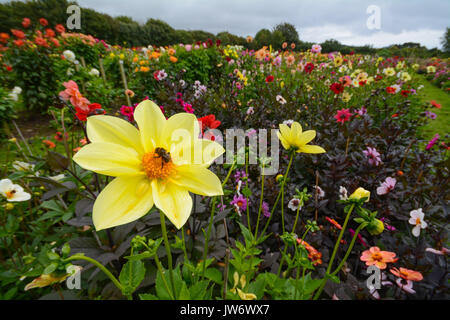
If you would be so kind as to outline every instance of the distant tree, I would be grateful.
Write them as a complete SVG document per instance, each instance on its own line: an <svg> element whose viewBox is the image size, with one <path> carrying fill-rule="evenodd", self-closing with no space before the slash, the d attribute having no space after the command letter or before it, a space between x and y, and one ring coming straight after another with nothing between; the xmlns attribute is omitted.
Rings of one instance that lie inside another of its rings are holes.
<svg viewBox="0 0 450 320"><path fill-rule="evenodd" d="M199 41L203 42L209 39L214 40L215 40L215 35L211 33L200 30L193 30L188 32L192 35L194 41Z"/></svg>
<svg viewBox="0 0 450 320"><path fill-rule="evenodd" d="M282 41L284 42L285 40L289 44L293 43L298 44L299 42L299 35L294 25L284 22L286 23L281 23L276 26L273 31L273 32L277 31L281 32L282 36Z"/></svg>
<svg viewBox="0 0 450 320"><path fill-rule="evenodd" d="M244 45L246 44L246 40L242 37L237 36L226 31L225 31L217 34L215 38L220 39L223 45Z"/></svg>
<svg viewBox="0 0 450 320"><path fill-rule="evenodd" d="M450 53L450 28L448 27L447 26L446 31L441 39L441 43L443 48L443 51L447 53Z"/></svg>
<svg viewBox="0 0 450 320"><path fill-rule="evenodd" d="M114 19L118 21L126 24L130 24L139 25L139 23L135 21L130 17L126 16L118 16L114 18Z"/></svg>
<svg viewBox="0 0 450 320"><path fill-rule="evenodd" d="M283 34L280 30L274 30L271 35L271 43L274 49L279 50L277 49L281 49L283 42L287 41L286 40Z"/></svg>
<svg viewBox="0 0 450 320"><path fill-rule="evenodd" d="M343 45L338 41L334 39L329 39L322 43L321 42L322 52L327 53L336 51L340 51L343 49Z"/></svg>
<svg viewBox="0 0 450 320"><path fill-rule="evenodd" d="M170 25L165 22L161 20L155 19L150 19L146 22L145 26L151 44L155 44L163 46L173 44L176 39L176 34L175 30Z"/></svg>
<svg viewBox="0 0 450 320"><path fill-rule="evenodd" d="M263 47L264 46L268 46L271 44L272 38L272 33L267 29L262 29L256 33L254 40L259 48Z"/></svg>

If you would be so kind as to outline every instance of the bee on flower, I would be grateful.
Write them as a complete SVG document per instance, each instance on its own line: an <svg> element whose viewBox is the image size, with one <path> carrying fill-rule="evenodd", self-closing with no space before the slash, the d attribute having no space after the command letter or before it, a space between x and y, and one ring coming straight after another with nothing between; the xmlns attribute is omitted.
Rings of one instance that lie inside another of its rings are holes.
<svg viewBox="0 0 450 320"><path fill-rule="evenodd" d="M4 197L5 197L7 201L12 202L20 202L29 200L31 197L30 193L25 192L23 188L19 185L15 184L9 179L4 179L0 180L0 194Z"/></svg>

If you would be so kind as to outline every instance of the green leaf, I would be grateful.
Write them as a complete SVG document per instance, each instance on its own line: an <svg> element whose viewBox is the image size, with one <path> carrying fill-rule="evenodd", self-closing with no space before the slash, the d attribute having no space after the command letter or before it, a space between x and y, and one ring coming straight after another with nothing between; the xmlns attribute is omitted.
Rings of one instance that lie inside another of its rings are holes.
<svg viewBox="0 0 450 320"><path fill-rule="evenodd" d="M209 283L209 281L205 280L203 280L196 283L191 287L189 289L190 294L190 298L193 300L203 300L207 292L207 288Z"/></svg>
<svg viewBox="0 0 450 320"><path fill-rule="evenodd" d="M141 300L159 300L157 296L150 294L139 294L140 301Z"/></svg>
<svg viewBox="0 0 450 320"><path fill-rule="evenodd" d="M335 275L329 275L328 278L332 281L338 284L340 283L340 281L339 277L338 277Z"/></svg>
<svg viewBox="0 0 450 320"><path fill-rule="evenodd" d="M58 266L58 263L57 262L53 262L44 269L43 274L50 274L56 270Z"/></svg>
<svg viewBox="0 0 450 320"><path fill-rule="evenodd" d="M133 293L144 279L146 270L143 262L139 260L131 260L126 263L122 269L121 274L120 272L119 280L123 287L124 295L129 295Z"/></svg>
<svg viewBox="0 0 450 320"><path fill-rule="evenodd" d="M214 282L218 284L222 284L223 283L222 278L222 273L217 269L213 268L209 268L205 270L205 277Z"/></svg>
<svg viewBox="0 0 450 320"><path fill-rule="evenodd" d="M178 294L177 299L180 300L191 300L190 293L187 287L185 282L183 281L182 283L181 290Z"/></svg>

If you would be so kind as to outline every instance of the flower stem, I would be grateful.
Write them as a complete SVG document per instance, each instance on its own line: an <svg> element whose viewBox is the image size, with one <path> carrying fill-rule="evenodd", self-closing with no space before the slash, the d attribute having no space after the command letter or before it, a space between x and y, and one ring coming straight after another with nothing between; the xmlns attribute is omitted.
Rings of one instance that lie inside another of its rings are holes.
<svg viewBox="0 0 450 320"><path fill-rule="evenodd" d="M320 286L314 297L314 300L317 300L322 292L325 285L328 279L331 274L330 273L334 259L338 250L340 243L346 228L351 214L354 208L355 204L352 204L349 210L345 219L344 224L339 235L334 248L326 273L321 285Z"/></svg>
<svg viewBox="0 0 450 320"><path fill-rule="evenodd" d="M66 262L77 260L84 260L94 265L104 272L106 276L108 276L113 283L114 283L117 288L123 292L123 287L117 279L107 268L97 261L96 260L81 254L75 254L64 260Z"/></svg>
<svg viewBox="0 0 450 320"><path fill-rule="evenodd" d="M270 216L265 225L264 229L263 229L259 238L262 238L264 235L266 231L273 216L273 214L276 208L281 195L281 192L284 188L287 178L295 153L292 152L291 154L289 163L281 186L280 192L279 192L273 207L271 211Z"/></svg>
<svg viewBox="0 0 450 320"><path fill-rule="evenodd" d="M217 197L213 197L212 200L212 205L210 219L207 234L205 238L205 242L203 256L202 277L203 279L205 273L206 267L206 263L208 248L208 244L212 227L216 205ZM224 187L230 177L232 171L233 171L236 164L236 160L235 160L230 168L230 169L225 179L222 184L222 188Z"/></svg>
<svg viewBox="0 0 450 320"><path fill-rule="evenodd" d="M341 269L346 261L352 250L355 243L357 237L359 233L365 226L365 224L360 224L358 228L357 228L345 255L343 259L334 272L331 273L331 275L336 275Z"/></svg>
<svg viewBox="0 0 450 320"><path fill-rule="evenodd" d="M255 238L257 237L259 225L261 212L262 212L262 207L264 191L264 183L265 179L264 172L264 165L262 168L262 172L261 193L260 202L259 206L257 222L255 232Z"/></svg>
<svg viewBox="0 0 450 320"><path fill-rule="evenodd" d="M172 257L169 240L168 239L165 221L165 217L163 212L160 211L160 217L162 233L164 240L168 259L169 275L172 288L173 295L176 300L177 296L173 276Z"/></svg>

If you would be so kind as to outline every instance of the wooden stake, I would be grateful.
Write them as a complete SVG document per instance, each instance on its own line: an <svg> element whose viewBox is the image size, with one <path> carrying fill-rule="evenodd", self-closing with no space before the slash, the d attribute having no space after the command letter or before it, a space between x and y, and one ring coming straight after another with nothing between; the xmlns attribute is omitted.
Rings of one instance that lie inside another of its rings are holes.
<svg viewBox="0 0 450 320"><path fill-rule="evenodd" d="M128 106L131 106L131 102L130 98L126 93L126 92L128 89L126 77L123 65L123 60L119 60L120 71L121 73L123 84L124 84L125 94L127 100Z"/></svg>
<svg viewBox="0 0 450 320"><path fill-rule="evenodd" d="M101 58L99 58L99 62L100 70L103 80L106 86L107 83L106 76L103 63L103 59Z"/></svg>

